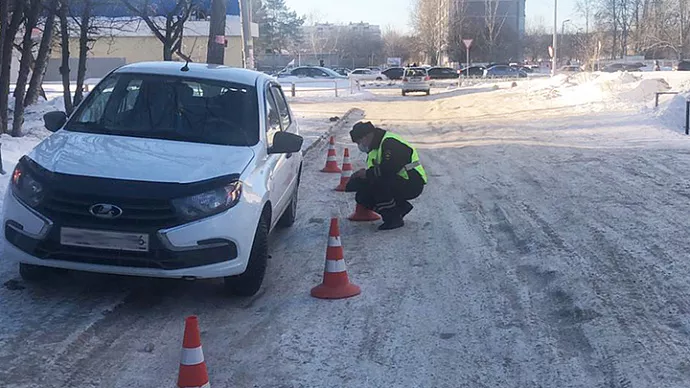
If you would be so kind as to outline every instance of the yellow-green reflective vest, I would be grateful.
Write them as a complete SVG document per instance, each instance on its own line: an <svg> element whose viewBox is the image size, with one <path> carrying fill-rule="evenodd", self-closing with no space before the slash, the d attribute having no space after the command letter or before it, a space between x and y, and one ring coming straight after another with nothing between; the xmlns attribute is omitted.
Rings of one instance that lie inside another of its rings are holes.
<svg viewBox="0 0 690 388"><path fill-rule="evenodd" d="M416 170L419 174L425 183L427 183L427 175L419 160L418 154L415 148L399 136L387 131L383 137L378 148L378 149L370 151L367 158L367 165L369 169L381 163L382 155L382 147L385 140L391 138L398 141L412 149L411 161L398 172L398 175L405 179L409 179L407 171L412 170Z"/></svg>

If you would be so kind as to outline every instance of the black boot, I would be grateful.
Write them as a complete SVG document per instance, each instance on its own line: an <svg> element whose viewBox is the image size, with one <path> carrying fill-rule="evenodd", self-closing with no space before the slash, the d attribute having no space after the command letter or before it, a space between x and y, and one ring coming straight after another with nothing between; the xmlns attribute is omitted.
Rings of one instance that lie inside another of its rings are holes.
<svg viewBox="0 0 690 388"><path fill-rule="evenodd" d="M402 218L403 217L398 216L394 217L384 218L384 223L378 227L378 230L384 231L387 230L391 230L403 227L404 226L404 222Z"/></svg>
<svg viewBox="0 0 690 388"><path fill-rule="evenodd" d="M408 201L404 201L400 203L399 203L397 207L400 214L400 217L403 218L414 208L412 204L411 205Z"/></svg>

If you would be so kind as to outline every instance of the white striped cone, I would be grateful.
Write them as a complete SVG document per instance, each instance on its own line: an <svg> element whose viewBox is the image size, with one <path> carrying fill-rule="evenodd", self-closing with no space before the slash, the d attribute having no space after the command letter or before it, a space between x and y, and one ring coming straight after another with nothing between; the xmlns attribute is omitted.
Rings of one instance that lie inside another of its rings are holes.
<svg viewBox="0 0 690 388"><path fill-rule="evenodd" d="M186 319L185 329L178 379L178 388L210 388L210 384L201 344L200 335L198 325L198 319L195 315Z"/></svg>
<svg viewBox="0 0 690 388"><path fill-rule="evenodd" d="M357 295L361 292L360 288L354 284L350 283L345 264L342 243L341 243L337 218L332 218L328 242L323 280L322 284L311 289L311 295L318 298L327 299L339 299L351 297Z"/></svg>

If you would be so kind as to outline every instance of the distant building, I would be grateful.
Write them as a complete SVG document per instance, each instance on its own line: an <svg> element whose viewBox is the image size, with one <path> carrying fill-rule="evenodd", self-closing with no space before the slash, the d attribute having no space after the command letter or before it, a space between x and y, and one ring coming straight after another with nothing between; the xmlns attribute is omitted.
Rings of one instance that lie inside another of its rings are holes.
<svg viewBox="0 0 690 388"><path fill-rule="evenodd" d="M96 40L90 44L91 48L88 54L87 71L86 78L100 78L115 67L128 63L163 60L163 44L142 20L131 16L131 11L115 6L95 8L97 31ZM195 62L206 62L206 57L210 22L207 13L202 9L193 14L185 24L181 52L189 57ZM229 66L241 67L243 63L241 28L238 0L228 0L225 38L226 42L225 55L225 64ZM53 48L46 73L45 81L56 81L61 79L59 72L61 50ZM70 38L70 60L71 78L76 79L76 73L79 48L78 30L73 29L73 34ZM176 4L176 0L152 0L152 4L157 7L159 13ZM256 39L259 35L258 24L252 23L252 36ZM165 26L165 19L157 15L158 25ZM183 60L179 56L173 55L173 60ZM210 0L201 0L205 2L210 4Z"/></svg>
<svg viewBox="0 0 690 388"><path fill-rule="evenodd" d="M525 15L525 8L526 0L451 0L450 25L456 28L449 27L451 31L462 31L462 38L474 39L473 48L476 54L474 58L486 61L510 60L521 61L524 55ZM493 53L487 52L486 30L488 22L492 21L496 30L497 44ZM464 14L462 26L454 26L458 21L457 13Z"/></svg>

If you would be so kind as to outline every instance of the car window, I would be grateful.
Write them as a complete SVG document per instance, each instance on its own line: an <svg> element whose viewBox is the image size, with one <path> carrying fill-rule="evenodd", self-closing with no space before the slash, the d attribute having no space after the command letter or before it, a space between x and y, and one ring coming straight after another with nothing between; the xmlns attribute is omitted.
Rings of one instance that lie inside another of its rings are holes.
<svg viewBox="0 0 690 388"><path fill-rule="evenodd" d="M442 70L440 69L430 69L428 72L429 75L437 75L442 73Z"/></svg>
<svg viewBox="0 0 690 388"><path fill-rule="evenodd" d="M361 70L355 70L351 73L354 74L363 74L363 71Z"/></svg>
<svg viewBox="0 0 690 388"><path fill-rule="evenodd" d="M407 69L405 72L405 76L408 77L423 77L427 75L427 72L423 69Z"/></svg>
<svg viewBox="0 0 690 388"><path fill-rule="evenodd" d="M279 114L281 123L284 130L288 128L291 123L291 119L290 114L287 103L281 89L275 85L271 85L271 90L275 99Z"/></svg>
<svg viewBox="0 0 690 388"><path fill-rule="evenodd" d="M308 76L309 70L310 69L304 68L300 68L293 70L292 75L297 76Z"/></svg>
<svg viewBox="0 0 690 388"><path fill-rule="evenodd" d="M273 94L270 89L267 89L265 94L266 102L266 124L267 146L270 148L273 144L273 139L276 133L281 131L281 120L279 110L276 102L274 98Z"/></svg>
<svg viewBox="0 0 690 388"><path fill-rule="evenodd" d="M315 77L329 77L330 75L324 71L320 69L312 69L314 70L313 73Z"/></svg>
<svg viewBox="0 0 690 388"><path fill-rule="evenodd" d="M127 73L115 73L108 76L90 93L71 118L65 128L69 131L202 143L243 146L257 144L259 135L258 106L255 87L225 81L203 80L179 76Z"/></svg>

